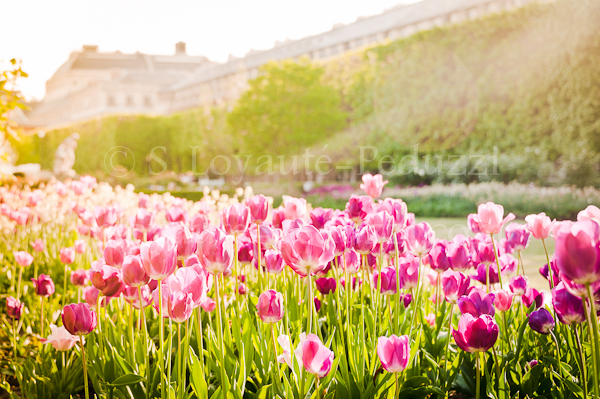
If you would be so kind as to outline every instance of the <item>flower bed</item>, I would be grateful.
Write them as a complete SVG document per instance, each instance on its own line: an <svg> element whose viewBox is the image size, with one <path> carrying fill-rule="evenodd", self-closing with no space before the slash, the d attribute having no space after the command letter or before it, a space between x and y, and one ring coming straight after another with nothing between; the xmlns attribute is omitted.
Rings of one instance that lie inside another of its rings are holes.
<svg viewBox="0 0 600 399"><path fill-rule="evenodd" d="M89 177L65 183L54 182L37 189L0 187L0 223L3 278L0 283L4 309L0 331L2 386L12 398L112 397L121 398L303 398L480 397L584 397L599 394L598 302L600 295L600 210L592 205L579 212L576 222L552 220L543 213L526 216L526 226L510 222L515 216L492 202L483 203L467 218L472 234L441 241L427 223L416 223L405 201L389 198L378 200L385 184L380 176L365 175L361 187L368 195L350 195L343 211L313 207L303 199L284 196L282 206L271 210L272 199L240 189L231 197L212 192L195 202L166 194L145 194L113 187ZM548 281L548 290L540 291L530 286L524 272L521 253L532 240L555 241L555 251L539 269ZM468 189L464 197L480 198Z"/></svg>

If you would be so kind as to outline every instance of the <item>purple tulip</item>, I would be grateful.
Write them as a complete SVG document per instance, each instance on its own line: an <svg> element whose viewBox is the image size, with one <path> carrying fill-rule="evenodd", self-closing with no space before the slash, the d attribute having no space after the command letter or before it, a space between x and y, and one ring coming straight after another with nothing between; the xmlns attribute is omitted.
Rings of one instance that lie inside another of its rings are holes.
<svg viewBox="0 0 600 399"><path fill-rule="evenodd" d="M529 325L533 330L542 334L548 334L554 329L555 323L554 319L552 315L546 308L541 308L531 313L528 317L528 321Z"/></svg>
<svg viewBox="0 0 600 399"><path fill-rule="evenodd" d="M441 283L442 288L446 301L452 304L456 304L459 298L465 295L470 285L470 278L463 273L451 270L447 270L442 274Z"/></svg>
<svg viewBox="0 0 600 399"><path fill-rule="evenodd" d="M324 295L328 295L335 292L337 286L336 279L334 278L319 278L315 280L316 287L319 292Z"/></svg>
<svg viewBox="0 0 600 399"><path fill-rule="evenodd" d="M555 311L560 322L567 325L578 324L585 321L585 316L582 299L579 297L572 295L565 287L564 283L560 282L552 291L552 298Z"/></svg>

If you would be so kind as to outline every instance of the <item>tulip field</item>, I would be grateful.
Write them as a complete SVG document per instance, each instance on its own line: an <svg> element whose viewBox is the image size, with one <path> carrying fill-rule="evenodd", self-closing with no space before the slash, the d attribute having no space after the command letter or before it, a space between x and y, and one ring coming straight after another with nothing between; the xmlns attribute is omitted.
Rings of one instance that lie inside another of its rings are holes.
<svg viewBox="0 0 600 399"><path fill-rule="evenodd" d="M543 213L526 216L524 224L515 223L509 209L490 202L479 205L477 214L468 215L469 234L439 239L428 223L418 223L400 198L380 198L385 183L380 175L363 175L362 195L351 195L343 211L311 207L304 198L283 197L283 205L273 210L272 198L254 194L250 188L238 189L232 198L209 189L197 203L167 195L136 193L133 187L113 187L88 176L62 182L55 181L35 187L0 186L0 297L0 344L0 398L366 398L600 398L600 348L598 315L600 311L600 210L593 205L581 210L576 221L555 221ZM545 289L534 288L524 270L524 251L535 240L541 242L545 255L534 273L543 276Z"/></svg>

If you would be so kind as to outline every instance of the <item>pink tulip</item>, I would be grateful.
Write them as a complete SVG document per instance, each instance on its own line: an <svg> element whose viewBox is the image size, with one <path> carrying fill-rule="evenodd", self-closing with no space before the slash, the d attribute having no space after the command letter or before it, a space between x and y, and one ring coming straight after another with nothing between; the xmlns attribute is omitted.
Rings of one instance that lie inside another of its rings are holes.
<svg viewBox="0 0 600 399"><path fill-rule="evenodd" d="M396 294L397 290L396 277L396 269L393 267L384 267L381 272L381 285L380 292L385 295L392 295ZM373 274L373 278L374 286L377 287L378 283L379 276L379 272L375 271Z"/></svg>
<svg viewBox="0 0 600 399"><path fill-rule="evenodd" d="M536 289L531 287L528 287L525 292L521 297L522 301L526 308L528 308L535 304L535 309L540 308L543 304L543 294Z"/></svg>
<svg viewBox="0 0 600 399"><path fill-rule="evenodd" d="M368 225L364 225L356 234L354 249L359 253L363 255L367 255L371 253L374 249L377 243L377 236L375 230L372 226Z"/></svg>
<svg viewBox="0 0 600 399"><path fill-rule="evenodd" d="M398 373L404 371L409 363L410 355L410 340L408 336L404 335L399 337L395 335L392 335L388 338L383 336L378 338L377 353L383 368L387 371L393 373Z"/></svg>
<svg viewBox="0 0 600 399"><path fill-rule="evenodd" d="M190 218L189 224L189 228L192 232L199 233L200 233L210 225L210 222L208 218L205 214L201 213L197 213Z"/></svg>
<svg viewBox="0 0 600 399"><path fill-rule="evenodd" d="M334 255L339 256L344 253L354 248L355 244L355 232L353 227L349 225L344 225L342 226L334 226L328 229L328 233L329 232L335 244Z"/></svg>
<svg viewBox="0 0 600 399"><path fill-rule="evenodd" d="M490 315L485 314L479 317L475 317L468 313L461 315L458 325L458 329L452 331L455 341L460 348L467 352L484 352L490 349L495 343L498 337L499 328Z"/></svg>
<svg viewBox="0 0 600 399"><path fill-rule="evenodd" d="M256 306L259 316L264 323L275 323L282 319L284 315L283 294L271 289L264 292L260 295Z"/></svg>
<svg viewBox="0 0 600 399"><path fill-rule="evenodd" d="M88 305L94 309L97 307L97 303L100 292L93 286L87 286L82 289L83 296L84 300ZM100 306L105 307L111 298L111 297L102 296L100 302Z"/></svg>
<svg viewBox="0 0 600 399"><path fill-rule="evenodd" d="M87 248L87 244L85 240L84 240L79 239L74 242L74 246L76 253L81 254L85 253L85 252Z"/></svg>
<svg viewBox="0 0 600 399"><path fill-rule="evenodd" d="M258 244L258 234L260 234L260 241L261 251L265 251L269 249L277 249L280 238L281 230L276 229L265 224L261 224L263 225L259 225L259 232L254 228L250 229L250 235L252 239L253 243Z"/></svg>
<svg viewBox="0 0 600 399"><path fill-rule="evenodd" d="M378 207L378 211L384 211L391 215L391 216L394 221L394 225L393 232L398 233L406 227L407 223L407 205L400 199L386 198Z"/></svg>
<svg viewBox="0 0 600 399"><path fill-rule="evenodd" d="M513 250L517 251L521 251L527 248L529 244L530 233L526 226L520 225L519 223L513 222L508 225L505 230L506 238L508 244Z"/></svg>
<svg viewBox="0 0 600 399"><path fill-rule="evenodd" d="M161 230L161 236L170 238L176 245L178 258L181 260L185 259L192 255L197 250L197 243L195 235L192 234L187 227L180 223L172 223Z"/></svg>
<svg viewBox="0 0 600 399"><path fill-rule="evenodd" d="M510 292L509 292L505 290L501 289L497 291L496 290L495 295L494 304L496 308L497 309L501 311L505 311L509 310L512 304L513 296Z"/></svg>
<svg viewBox="0 0 600 399"><path fill-rule="evenodd" d="M217 274L224 273L231 266L234 255L234 237L228 235L221 229L214 227L210 227L202 232L198 238L197 253L200 262L206 271L212 274Z"/></svg>
<svg viewBox="0 0 600 399"><path fill-rule="evenodd" d="M28 253L24 251L14 252L14 256L16 263L23 267L26 267L31 265L34 259L33 256Z"/></svg>
<svg viewBox="0 0 600 399"><path fill-rule="evenodd" d="M543 212L539 214L532 214L525 217L525 221L527 222L527 228L529 232L531 232L536 239L545 239L549 237L551 233L556 222L552 220Z"/></svg>
<svg viewBox="0 0 600 399"><path fill-rule="evenodd" d="M317 289L320 293L324 295L328 295L335 292L336 291L337 283L335 278L327 278L321 277L323 278L318 278L315 280L315 284Z"/></svg>
<svg viewBox="0 0 600 399"><path fill-rule="evenodd" d="M186 294L190 294L193 302L194 308L198 306L206 299L206 295L209 289L207 278L204 271L201 269L198 270L190 267L185 267L177 270L176 272L165 279L165 284L168 288L170 292L180 291Z"/></svg>
<svg viewBox="0 0 600 399"><path fill-rule="evenodd" d="M216 308L216 302L211 298L207 297L201 304L201 306L205 312L209 313L214 311Z"/></svg>
<svg viewBox="0 0 600 399"><path fill-rule="evenodd" d="M153 301L152 292L149 285L141 286L139 291L141 292L142 302L140 303L139 293L138 291L138 287L127 287L124 293L128 291L129 295L128 301L135 309L142 309L152 304Z"/></svg>
<svg viewBox="0 0 600 399"><path fill-rule="evenodd" d="M322 229L328 221L332 219L333 215L333 209L326 209L318 207L312 210L310 214L311 223L314 227L318 229Z"/></svg>
<svg viewBox="0 0 600 399"><path fill-rule="evenodd" d="M392 235L393 230L394 226L394 222L390 214L384 211L380 211L382 212L372 213L366 216L365 221L366 224L372 227L375 233L376 239L379 244L389 241Z"/></svg>
<svg viewBox="0 0 600 399"><path fill-rule="evenodd" d="M95 329L97 324L96 312L92 311L87 303L78 303L65 306L62 312L62 318L63 324L69 333L76 336L87 335Z"/></svg>
<svg viewBox="0 0 600 399"><path fill-rule="evenodd" d="M585 210L579 212L577 218L578 221L590 220L594 221L599 224L600 224L600 209L597 207L593 205L589 205Z"/></svg>
<svg viewBox="0 0 600 399"><path fill-rule="evenodd" d="M144 286L149 282L150 278L147 274L142 263L141 257L138 255L127 255L124 259L122 267L123 282L128 285L133 287Z"/></svg>
<svg viewBox="0 0 600 399"><path fill-rule="evenodd" d="M91 271L91 280L94 287L101 291L103 295L109 297L118 296L125 287L123 283L121 270L107 265L103 265Z"/></svg>
<svg viewBox="0 0 600 399"><path fill-rule="evenodd" d="M504 208L502 205L498 205L492 202L478 205L478 211L477 215L479 224L479 229L486 234L495 234L499 233L503 225L515 218L514 214L510 213L503 219L504 212Z"/></svg>
<svg viewBox="0 0 600 399"><path fill-rule="evenodd" d="M35 291L38 296L43 296L48 297L55 292L55 287L53 282L50 276L44 274L40 274L37 279L33 278L31 280L33 283Z"/></svg>
<svg viewBox="0 0 600 399"><path fill-rule="evenodd" d="M510 279L509 286L513 294L520 296L524 294L528 286L528 279L526 276L518 275L520 276L515 276Z"/></svg>
<svg viewBox="0 0 600 399"><path fill-rule="evenodd" d="M414 225L408 226L405 231L405 237L407 249L408 252L417 257L427 255L432 249L435 238L435 232L433 231L428 223L420 223Z"/></svg>
<svg viewBox="0 0 600 399"><path fill-rule="evenodd" d="M238 263L243 265L252 263L254 258L253 243L250 241L245 241L247 242L238 243Z"/></svg>
<svg viewBox="0 0 600 399"><path fill-rule="evenodd" d="M117 221L118 217L116 209L113 207L101 207L97 206L95 209L95 217L97 225L101 227L106 227L113 226Z"/></svg>
<svg viewBox="0 0 600 399"><path fill-rule="evenodd" d="M168 222L173 223L179 223L186 224L188 219L188 216L186 211L180 207L178 206L173 206L167 210L165 215Z"/></svg>
<svg viewBox="0 0 600 399"><path fill-rule="evenodd" d="M69 247L65 248L61 248L60 251L60 259L62 263L67 265L73 263L75 259L75 249L72 247Z"/></svg>
<svg viewBox="0 0 600 399"><path fill-rule="evenodd" d="M248 228L250 221L250 213L248 207L240 203L236 203L238 204L233 204L227 207L223 210L222 219L223 229L229 234L236 236L241 234L245 232Z"/></svg>
<svg viewBox="0 0 600 399"><path fill-rule="evenodd" d="M558 268L565 278L579 284L593 284L600 280L600 249L598 241L598 224L589 220L574 222L570 229L561 229L556 237L555 258Z"/></svg>
<svg viewBox="0 0 600 399"><path fill-rule="evenodd" d="M334 358L334 353L323 344L317 335L313 334L305 335L303 332L300 336L301 341L295 350L295 354L302 362L307 372L315 375L319 378L324 378L330 372Z"/></svg>
<svg viewBox="0 0 600 399"><path fill-rule="evenodd" d="M168 315L170 319L178 323L182 323L189 319L193 312L194 307L193 304L192 294L187 294L180 291L175 291L170 293L168 297L167 305L168 309Z"/></svg>
<svg viewBox="0 0 600 399"><path fill-rule="evenodd" d="M475 237L472 241L473 244L478 257L479 262L484 263L490 263L495 262L495 255L493 245L491 239L485 236L478 236L480 237Z"/></svg>
<svg viewBox="0 0 600 399"><path fill-rule="evenodd" d="M418 284L419 268L419 261L417 257L411 256L406 256L408 257L401 258L399 264L399 272L401 288L406 289L411 289L416 288Z"/></svg>
<svg viewBox="0 0 600 399"><path fill-rule="evenodd" d="M161 280L173 273L176 267L176 246L173 240L165 237L161 237L154 241L142 243L140 247L140 253L143 265L147 275L152 279L157 280Z"/></svg>
<svg viewBox="0 0 600 399"><path fill-rule="evenodd" d="M142 193L140 192L138 195L138 207L141 208L147 208L150 204L150 197L148 194Z"/></svg>
<svg viewBox="0 0 600 399"><path fill-rule="evenodd" d="M21 302L17 299L11 296L10 296L8 297L7 298L7 313L8 317L13 319L14 320L19 320L22 314L24 306L24 303Z"/></svg>
<svg viewBox="0 0 600 399"><path fill-rule="evenodd" d="M246 285L242 283L243 284L239 284L238 289L238 294L240 295L244 295L248 294L249 291Z"/></svg>
<svg viewBox="0 0 600 399"><path fill-rule="evenodd" d="M292 220L297 219L302 219L306 216L307 208L307 204L306 199L302 198L295 198L287 195L283 195L283 208L285 217Z"/></svg>
<svg viewBox="0 0 600 399"><path fill-rule="evenodd" d="M269 207L269 203L267 199L264 195L259 194L245 200L245 205L250 209L251 222L260 224L267 219Z"/></svg>
<svg viewBox="0 0 600 399"><path fill-rule="evenodd" d="M280 248L281 254L286 263L298 274L303 277L310 274L314 274L324 269L333 258L333 253L335 245L329 233L325 232L320 232L313 226L309 225L298 229L293 230L284 237L280 244Z"/></svg>
<svg viewBox="0 0 600 399"><path fill-rule="evenodd" d="M273 227L280 229L282 229L283 222L286 220L284 209L280 206L279 208L273 210L272 217L272 223Z"/></svg>
<svg viewBox="0 0 600 399"><path fill-rule="evenodd" d="M352 194L347 204L345 209L347 213L349 218L356 223L361 223L366 217L366 216L374 211L374 206L372 198L368 196L359 196Z"/></svg>
<svg viewBox="0 0 600 399"><path fill-rule="evenodd" d="M38 252L43 252L45 248L45 244L43 240L41 239L37 239L30 244L35 251Z"/></svg>
<svg viewBox="0 0 600 399"><path fill-rule="evenodd" d="M285 265L281 256L278 251L272 249L268 249L264 254L262 258L263 265L266 271L273 274L280 274L284 269Z"/></svg>
<svg viewBox="0 0 600 399"><path fill-rule="evenodd" d="M71 283L76 286L81 287L82 287L88 284L89 280L88 272L89 271L80 269L72 272L70 278Z"/></svg>
<svg viewBox="0 0 600 399"><path fill-rule="evenodd" d="M447 270L442 274L441 283L442 288L446 301L452 304L457 304L459 298L466 294L470 286L470 278L463 273L451 270Z"/></svg>
<svg viewBox="0 0 600 399"><path fill-rule="evenodd" d="M154 213L144 208L139 208L136 212L135 216L133 220L133 225L138 228L142 230L148 230L152 224L154 216Z"/></svg>
<svg viewBox="0 0 600 399"><path fill-rule="evenodd" d="M469 214L467 218L468 226L471 231L475 234L481 233L482 232L480 228L479 219L477 214Z"/></svg>
<svg viewBox="0 0 600 399"><path fill-rule="evenodd" d="M283 235L287 235L290 231L294 229L303 227L308 224L302 219L284 219L281 224L281 228L283 231Z"/></svg>
<svg viewBox="0 0 600 399"><path fill-rule="evenodd" d="M109 240L106 244L104 251L104 258L107 265L115 267L120 268L123 262L127 249L127 244L125 240Z"/></svg>
<svg viewBox="0 0 600 399"><path fill-rule="evenodd" d="M424 316L424 318L430 327L434 327L435 325L436 318L434 313L430 313Z"/></svg>
<svg viewBox="0 0 600 399"><path fill-rule="evenodd" d="M364 174L362 177L363 184L360 185L360 189L364 190L371 198L376 198L380 196L382 192L384 187L389 181L383 181L383 178L381 174L378 174L374 176L370 174Z"/></svg>
<svg viewBox="0 0 600 399"><path fill-rule="evenodd" d="M352 274L357 273L361 266L361 258L359 254L353 249L345 253L340 256L339 263L340 267L345 267L348 272Z"/></svg>
<svg viewBox="0 0 600 399"><path fill-rule="evenodd" d="M57 350L62 351L66 351L72 348L77 343L78 339L73 335L64 327L58 327L53 324L50 324L51 334L45 339L41 341L46 344L50 344Z"/></svg>

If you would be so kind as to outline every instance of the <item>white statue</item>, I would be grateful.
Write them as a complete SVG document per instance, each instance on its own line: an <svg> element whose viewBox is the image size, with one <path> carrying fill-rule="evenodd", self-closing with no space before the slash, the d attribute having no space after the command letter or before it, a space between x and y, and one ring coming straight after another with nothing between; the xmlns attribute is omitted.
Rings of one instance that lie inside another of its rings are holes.
<svg viewBox="0 0 600 399"><path fill-rule="evenodd" d="M74 177L77 173L72 169L75 163L75 151L77 147L77 141L80 137L78 133L73 133L62 142L58 147L55 153L55 157L53 171L55 176Z"/></svg>

